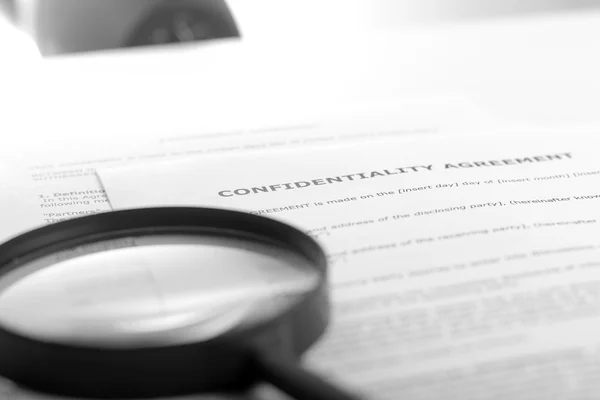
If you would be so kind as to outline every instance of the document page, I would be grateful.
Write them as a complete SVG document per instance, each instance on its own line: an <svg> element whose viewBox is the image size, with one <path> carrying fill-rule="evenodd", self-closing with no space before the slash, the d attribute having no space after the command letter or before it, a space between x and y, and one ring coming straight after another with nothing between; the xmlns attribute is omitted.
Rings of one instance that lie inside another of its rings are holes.
<svg viewBox="0 0 600 400"><path fill-rule="evenodd" d="M207 155L257 151L290 147L315 146L330 143L377 140L395 136L416 135L436 135L440 133L491 126L491 118L467 99L456 95L401 97L374 99L360 104L348 102L332 105L330 109L299 115L273 115L267 119L223 118L222 122L208 122L199 116L194 124L182 126L182 121L172 121L172 130L155 129L150 122L126 120L125 115L115 115L113 128L106 130L96 127L94 121L82 121L81 130L72 130L75 122L65 123L66 127L49 125L44 132L13 131L2 133L6 140L0 148L0 207L6 211L0 219L0 242L30 229L71 218L110 210L104 191L96 176L96 168L127 163L198 157ZM105 127L109 123L103 120L99 127ZM186 116L185 121L189 122L191 116ZM108 118L100 112L99 117Z"/></svg>
<svg viewBox="0 0 600 400"><path fill-rule="evenodd" d="M98 170L108 198L115 209L155 206L197 206L231 208L281 220L297 226L321 242L329 256L333 320L326 336L306 356L306 364L374 399L452 399L459 400L534 399L597 399L600 393L600 161L596 155L599 139L572 136L444 137L434 139L394 140L307 150L291 150L158 163Z"/></svg>

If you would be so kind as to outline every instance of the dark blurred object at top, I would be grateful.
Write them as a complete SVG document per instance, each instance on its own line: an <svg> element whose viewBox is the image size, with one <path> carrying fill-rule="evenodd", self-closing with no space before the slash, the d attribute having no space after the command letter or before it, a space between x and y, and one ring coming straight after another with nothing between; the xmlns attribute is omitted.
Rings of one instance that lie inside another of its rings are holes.
<svg viewBox="0 0 600 400"><path fill-rule="evenodd" d="M179 2L166 1L153 9L137 26L127 41L127 45L132 46L186 42L239 36L236 25L224 2L221 3L222 7L217 8L209 5L216 2L196 1Z"/></svg>
<svg viewBox="0 0 600 400"><path fill-rule="evenodd" d="M12 15L12 20L31 35L43 55L50 55L137 46L158 45L233 37L239 37L239 31L228 6L224 0L0 0L2 10L8 15Z"/></svg>
<svg viewBox="0 0 600 400"><path fill-rule="evenodd" d="M7 16L9 20L13 20L14 19L15 9L15 0L0 0L0 14Z"/></svg>

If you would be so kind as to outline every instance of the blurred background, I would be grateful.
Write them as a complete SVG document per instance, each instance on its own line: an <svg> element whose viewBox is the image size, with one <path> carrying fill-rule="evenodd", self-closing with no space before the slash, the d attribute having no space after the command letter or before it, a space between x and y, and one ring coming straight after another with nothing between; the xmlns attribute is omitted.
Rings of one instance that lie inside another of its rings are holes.
<svg viewBox="0 0 600 400"><path fill-rule="evenodd" d="M72 131L74 136L93 129L100 131L195 130L199 123L220 125L245 118L270 120L287 115L304 121L331 113L332 106L353 102L362 110L393 104L398 96L406 97L458 93L506 124L552 127L580 125L600 126L600 75L600 0L0 0L0 109L8 110L0 120L0 131L11 132L13 138L28 132L39 134Z"/></svg>
<svg viewBox="0 0 600 400"><path fill-rule="evenodd" d="M300 1L280 0L0 0L0 11L3 17L0 23L0 45L3 61L26 57L43 56L150 45L157 45L240 37L244 40L267 41L275 39L306 40L328 37L345 37L364 34L376 30L402 29L416 25L446 24L452 22L575 10L599 6L599 0L306 0Z"/></svg>

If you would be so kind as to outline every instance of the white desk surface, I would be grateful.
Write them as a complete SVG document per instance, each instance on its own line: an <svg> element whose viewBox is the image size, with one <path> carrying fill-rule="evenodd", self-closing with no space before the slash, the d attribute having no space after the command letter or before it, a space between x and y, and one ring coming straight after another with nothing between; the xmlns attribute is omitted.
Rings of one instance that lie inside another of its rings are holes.
<svg viewBox="0 0 600 400"><path fill-rule="evenodd" d="M192 127L195 121L234 119L244 115L297 115L307 111L318 112L350 100L361 99L368 107L373 98L384 96L455 92L463 93L503 121L546 126L600 124L600 11L588 10L457 23L417 29L386 30L368 35L314 40L288 39L255 42L234 40L159 50L138 50L126 53L110 52L50 59L38 63L13 66L10 78L3 87L6 114L2 130L16 135L25 133L50 134L58 129L82 135L82 129L172 129L174 125Z"/></svg>

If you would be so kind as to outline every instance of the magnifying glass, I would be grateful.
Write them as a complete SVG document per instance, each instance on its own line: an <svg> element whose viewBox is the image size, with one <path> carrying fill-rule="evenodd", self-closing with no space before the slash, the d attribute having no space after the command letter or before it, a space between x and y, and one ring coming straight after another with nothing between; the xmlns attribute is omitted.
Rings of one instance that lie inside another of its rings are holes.
<svg viewBox="0 0 600 400"><path fill-rule="evenodd" d="M300 366L299 359L324 333L329 317L326 258L320 246L311 238L295 228L268 218L227 210L195 208L153 208L111 212L78 218L40 228L0 245L0 375L33 391L68 397L113 399L152 398L202 393L242 393L259 382L267 382L298 400L351 400L359 397L330 383Z"/></svg>

